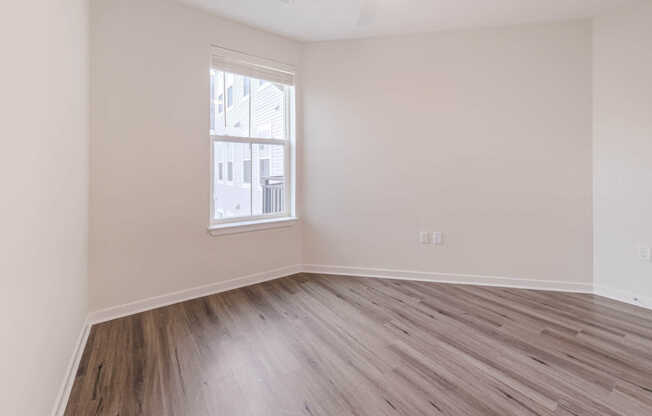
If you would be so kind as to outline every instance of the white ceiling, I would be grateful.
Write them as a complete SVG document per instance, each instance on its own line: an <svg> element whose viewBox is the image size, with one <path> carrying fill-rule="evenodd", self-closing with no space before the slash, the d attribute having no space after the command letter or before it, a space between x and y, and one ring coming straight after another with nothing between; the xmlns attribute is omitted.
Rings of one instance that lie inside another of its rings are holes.
<svg viewBox="0 0 652 416"><path fill-rule="evenodd" d="M545 21L549 21L591 17L647 0L177 0L181 2L242 23L302 41L315 41L425 32L457 28L486 27Z"/></svg>

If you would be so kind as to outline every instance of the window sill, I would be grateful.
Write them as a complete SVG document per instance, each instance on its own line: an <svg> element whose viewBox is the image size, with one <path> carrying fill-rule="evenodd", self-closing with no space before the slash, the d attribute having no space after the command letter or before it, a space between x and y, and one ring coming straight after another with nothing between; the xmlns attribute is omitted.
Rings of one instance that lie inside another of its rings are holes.
<svg viewBox="0 0 652 416"><path fill-rule="evenodd" d="M235 222L209 226L208 232L211 236L215 236L231 234L251 232L255 231L279 228L287 228L293 226L298 221L298 217L283 217L279 218L275 218L259 220Z"/></svg>

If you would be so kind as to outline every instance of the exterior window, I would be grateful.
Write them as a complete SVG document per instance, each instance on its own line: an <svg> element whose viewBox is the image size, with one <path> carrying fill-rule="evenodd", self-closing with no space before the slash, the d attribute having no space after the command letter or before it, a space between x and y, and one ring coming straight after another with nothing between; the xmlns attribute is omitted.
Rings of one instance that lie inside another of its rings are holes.
<svg viewBox="0 0 652 416"><path fill-rule="evenodd" d="M266 225L271 219L286 221L294 219L294 206L292 166L294 151L293 141L295 92L294 83L294 67L217 47L212 47L212 59L210 93L211 97L211 124L210 133L212 150L210 225L216 228L254 223L263 219Z"/></svg>
<svg viewBox="0 0 652 416"><path fill-rule="evenodd" d="M237 222L292 217L295 208L291 204L293 190L290 173L290 163L293 150L291 141L294 118L294 87L289 83L263 81L253 77L221 70L216 63L211 71L211 103L215 103L215 125L211 125L212 152L214 162L212 171L211 226ZM251 84L267 88L251 88ZM242 95L238 90L242 85Z"/></svg>

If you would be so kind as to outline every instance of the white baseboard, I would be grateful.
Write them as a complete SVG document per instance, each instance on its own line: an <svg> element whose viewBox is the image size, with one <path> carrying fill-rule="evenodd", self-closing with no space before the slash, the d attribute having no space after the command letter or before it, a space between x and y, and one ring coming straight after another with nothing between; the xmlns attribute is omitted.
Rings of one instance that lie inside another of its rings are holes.
<svg viewBox="0 0 652 416"><path fill-rule="evenodd" d="M614 300L649 309L652 309L652 298L638 295L632 292L599 285L594 285L594 294Z"/></svg>
<svg viewBox="0 0 652 416"><path fill-rule="evenodd" d="M63 416L65 411L79 365L90 333L90 324L88 318L84 323L75 345L72 356L70 360L59 392L55 401L54 408L52 412L52 416Z"/></svg>
<svg viewBox="0 0 652 416"><path fill-rule="evenodd" d="M293 265L275 269L270 271L257 273L229 280L183 290L159 296L148 298L125 304L109 308L96 311L89 314L89 321L91 325L149 310L197 298L243 287L291 275L300 272L302 269L301 265Z"/></svg>
<svg viewBox="0 0 652 416"><path fill-rule="evenodd" d="M404 280L411 280L440 283L445 283L504 287L585 293L593 293L592 283L580 283L557 281L535 280L510 277L469 274L430 272L389 269L326 265L304 264L303 271L309 273L329 274Z"/></svg>

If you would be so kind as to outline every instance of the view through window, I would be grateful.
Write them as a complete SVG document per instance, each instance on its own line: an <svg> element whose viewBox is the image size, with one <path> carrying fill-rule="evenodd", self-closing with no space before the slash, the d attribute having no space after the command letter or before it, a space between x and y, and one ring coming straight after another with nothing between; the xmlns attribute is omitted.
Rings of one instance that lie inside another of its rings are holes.
<svg viewBox="0 0 652 416"><path fill-rule="evenodd" d="M289 172L290 134L294 88L285 84L267 81L213 68L210 72L210 130L213 156L212 171L212 223L223 223L238 220L289 216L290 189Z"/></svg>

